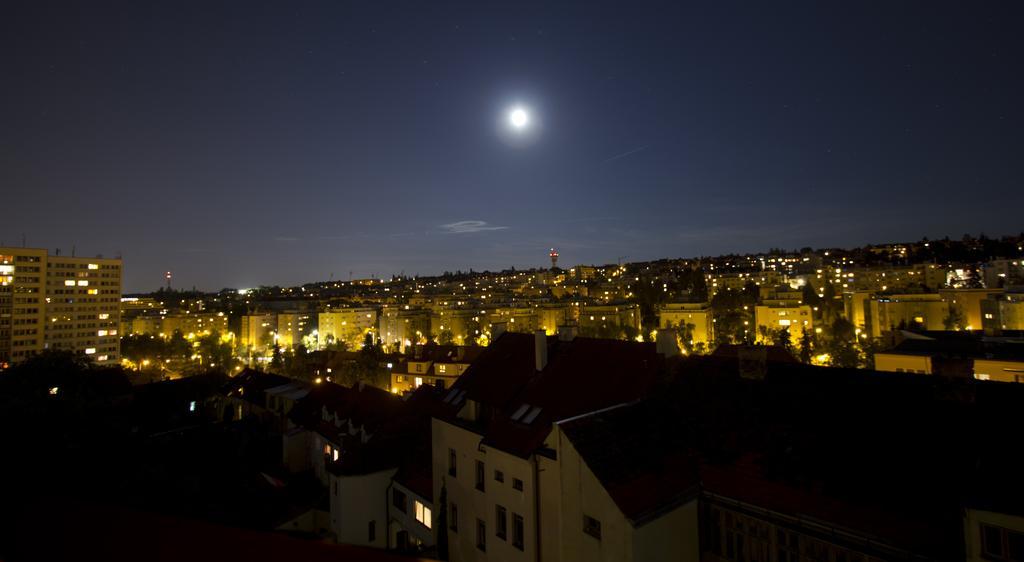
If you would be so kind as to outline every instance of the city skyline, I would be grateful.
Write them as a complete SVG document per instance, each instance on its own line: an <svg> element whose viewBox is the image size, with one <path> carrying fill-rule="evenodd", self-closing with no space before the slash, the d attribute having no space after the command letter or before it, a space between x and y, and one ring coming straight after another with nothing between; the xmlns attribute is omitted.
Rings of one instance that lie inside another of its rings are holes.
<svg viewBox="0 0 1024 562"><path fill-rule="evenodd" d="M557 247L568 264L759 251L769 247L854 246L891 240L1019 231L1021 165L1021 44L1013 28L1015 5L999 4L945 7L916 2L890 7L857 6L837 12L806 4L768 10L733 5L617 7L613 5L492 7L448 5L431 7L307 5L300 9L227 5L171 8L114 3L102 8L18 6L4 23L5 62L18 86L5 92L0 177L12 209L0 236L10 246L27 237L29 246L125 257L125 290L154 289L169 269L180 286L210 289L368 276L541 266L548 248ZM541 128L529 143L509 142L495 125L518 104L527 107Z"/></svg>

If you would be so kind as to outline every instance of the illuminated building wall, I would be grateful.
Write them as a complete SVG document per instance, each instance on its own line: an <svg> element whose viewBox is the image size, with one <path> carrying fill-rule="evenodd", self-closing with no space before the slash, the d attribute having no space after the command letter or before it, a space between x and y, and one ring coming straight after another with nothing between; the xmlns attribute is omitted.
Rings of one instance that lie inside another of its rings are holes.
<svg viewBox="0 0 1024 562"><path fill-rule="evenodd" d="M317 319L315 313L297 312L282 312L277 315L277 344L284 349L292 348L303 343L303 338L312 334L317 328Z"/></svg>
<svg viewBox="0 0 1024 562"><path fill-rule="evenodd" d="M579 325L582 334L596 333L604 336L609 330L616 330L624 328L631 328L639 334L641 318L639 307L634 304L625 304L621 305L585 305L580 308Z"/></svg>
<svg viewBox="0 0 1024 562"><path fill-rule="evenodd" d="M1005 331L1024 331L1024 293L1012 293L1010 294L992 296L981 302L982 327L987 334L995 334Z"/></svg>
<svg viewBox="0 0 1024 562"><path fill-rule="evenodd" d="M792 304L790 305L759 305L755 307L755 314L756 336L759 342L766 343L761 335L761 327L773 331L788 328L791 342L796 346L806 330L810 330L813 334L813 319L811 306L800 304Z"/></svg>
<svg viewBox="0 0 1024 562"><path fill-rule="evenodd" d="M927 330L941 331L945 329L944 321L948 314L949 310L948 304L942 300L940 294L924 294L892 295L876 296L865 302L865 322L867 330L872 337L880 337L883 331L895 329L902 325L906 327L918 325Z"/></svg>
<svg viewBox="0 0 1024 562"><path fill-rule="evenodd" d="M693 326L691 336L694 344L707 344L713 341L713 326L711 309L707 303L671 303L660 306L658 313L658 329L672 327L678 329L681 336L684 328L688 324Z"/></svg>
<svg viewBox="0 0 1024 562"><path fill-rule="evenodd" d="M361 308L348 308L332 309L318 314L318 343L321 347L333 342L343 342L348 349L357 350L363 345L365 334L369 332L376 332L378 324L378 315L376 309L359 307Z"/></svg>
<svg viewBox="0 0 1024 562"><path fill-rule="evenodd" d="M381 310L378 323L378 334L390 351L404 351L406 347L419 343L425 343L427 335L431 333L431 311L426 309L405 307L386 307Z"/></svg>
<svg viewBox="0 0 1024 562"><path fill-rule="evenodd" d="M112 365L119 363L119 333L122 263L119 259L88 258L48 256L45 249L15 248L0 248L0 366L16 363L45 349L68 350L87 354L95 363Z"/></svg>
<svg viewBox="0 0 1024 562"><path fill-rule="evenodd" d="M573 325L578 322L579 312L579 306L571 304L542 304L535 307L537 329L543 329L549 335L555 335L559 326Z"/></svg>
<svg viewBox="0 0 1024 562"><path fill-rule="evenodd" d="M274 337L277 331L277 314L266 314L246 315L241 318L241 328L240 341L242 346L258 352L264 352L273 347L274 343Z"/></svg>
<svg viewBox="0 0 1024 562"><path fill-rule="evenodd" d="M962 324L959 328L973 330L981 330L983 325L982 302L991 297L1002 293L1003 289L946 289L938 292L950 307L956 307L962 315Z"/></svg>

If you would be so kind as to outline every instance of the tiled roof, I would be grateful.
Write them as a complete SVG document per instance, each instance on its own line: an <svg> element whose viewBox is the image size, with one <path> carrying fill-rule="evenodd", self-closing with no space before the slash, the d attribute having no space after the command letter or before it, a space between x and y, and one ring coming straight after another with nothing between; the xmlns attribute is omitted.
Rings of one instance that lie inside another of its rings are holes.
<svg viewBox="0 0 1024 562"><path fill-rule="evenodd" d="M555 421L643 396L654 383L664 364L663 358L656 353L654 344L585 338L562 342L556 337L546 337L548 362L542 371L536 371L534 335L506 332L499 337L466 371L453 386L449 396L465 394L460 403L471 400L481 403L485 412L479 429L484 435L483 443L525 458L541 447Z"/></svg>
<svg viewBox="0 0 1024 562"><path fill-rule="evenodd" d="M635 524L639 525L667 510L696 497L698 486L697 460L689 451L684 435L666 421L666 412L642 400L571 419L558 424L577 451L625 516Z"/></svg>

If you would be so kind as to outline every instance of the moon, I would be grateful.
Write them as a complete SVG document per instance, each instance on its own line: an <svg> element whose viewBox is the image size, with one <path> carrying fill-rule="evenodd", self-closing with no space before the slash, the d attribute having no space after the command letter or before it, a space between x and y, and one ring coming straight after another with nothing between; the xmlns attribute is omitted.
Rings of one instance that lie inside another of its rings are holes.
<svg viewBox="0 0 1024 562"><path fill-rule="evenodd" d="M529 125L530 119L529 114L525 108L521 107L515 107L510 110L508 116L509 122L512 127L517 130L525 129Z"/></svg>

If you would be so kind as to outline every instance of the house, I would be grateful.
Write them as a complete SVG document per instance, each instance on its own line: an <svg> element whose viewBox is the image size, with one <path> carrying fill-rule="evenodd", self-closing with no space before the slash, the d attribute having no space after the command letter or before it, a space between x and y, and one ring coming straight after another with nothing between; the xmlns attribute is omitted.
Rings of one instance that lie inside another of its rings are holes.
<svg viewBox="0 0 1024 562"><path fill-rule="evenodd" d="M491 344L448 391L443 401L448 410L433 419L431 445L435 512L445 512L433 522L438 531L446 533L447 553L452 560L559 560L557 543L540 539L549 522L542 519L549 513L545 502L553 498L552 487L557 485L557 455L551 439L555 422L643 396L655 382L665 363L652 344L583 338L548 336L542 331L532 334L504 332Z"/></svg>
<svg viewBox="0 0 1024 562"><path fill-rule="evenodd" d="M329 500L329 518L331 531L337 542L417 553L429 552L434 546L429 440L431 415L438 413L440 398L432 387L425 386L403 399L367 384L350 388L326 382L314 387L291 411L290 418L294 426L283 436L284 463L291 472L311 471L326 489Z"/></svg>
<svg viewBox="0 0 1024 562"><path fill-rule="evenodd" d="M683 435L671 433L662 412L641 401L616 406L557 422L552 433L551 442L556 452L554 466L555 491L543 499L546 522L544 528L556 546L558 560L654 561L659 560L687 562L700 560L698 521L699 476L697 459L678 443Z"/></svg>
<svg viewBox="0 0 1024 562"><path fill-rule="evenodd" d="M433 345L417 346L412 347L409 354L391 368L391 392L396 393L405 393L410 392L425 384L434 386L442 390L450 387L459 376L467 369L474 359L480 355L484 348L479 346Z"/></svg>
<svg viewBox="0 0 1024 562"><path fill-rule="evenodd" d="M263 422L277 426L280 421L279 415L273 411L268 402L267 390L292 383L292 379L279 375L246 368L237 375L228 380L221 389L222 398L214 405L223 421L241 420L250 415L258 416Z"/></svg>

